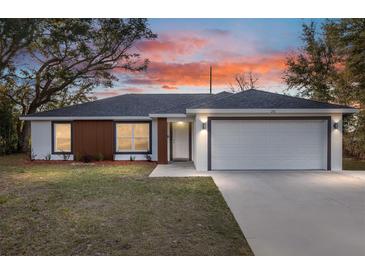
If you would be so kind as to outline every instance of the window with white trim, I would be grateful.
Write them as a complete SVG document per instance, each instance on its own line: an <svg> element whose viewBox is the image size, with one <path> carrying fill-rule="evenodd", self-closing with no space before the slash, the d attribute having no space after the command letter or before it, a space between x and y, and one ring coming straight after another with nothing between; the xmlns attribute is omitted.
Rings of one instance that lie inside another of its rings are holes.
<svg viewBox="0 0 365 274"><path fill-rule="evenodd" d="M137 153L135 152L145 153L150 151L150 123L116 123L116 152L132 152Z"/></svg>
<svg viewBox="0 0 365 274"><path fill-rule="evenodd" d="M63 123L53 123L53 139L54 137L53 144L53 152L56 153L71 153L72 147L71 141L72 143L71 137L72 133L71 132L71 123L67 123L61 122Z"/></svg>

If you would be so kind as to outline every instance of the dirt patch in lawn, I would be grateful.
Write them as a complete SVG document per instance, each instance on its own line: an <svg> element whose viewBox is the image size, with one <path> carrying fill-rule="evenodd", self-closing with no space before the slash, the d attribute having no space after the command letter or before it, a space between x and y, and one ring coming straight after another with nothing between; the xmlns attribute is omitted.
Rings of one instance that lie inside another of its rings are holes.
<svg viewBox="0 0 365 274"><path fill-rule="evenodd" d="M148 174L152 171L155 165L150 163L127 165L81 165L25 164L22 156L12 156L0 157L0 255L252 255L252 252L223 198L211 178L207 177L183 178L149 178Z"/></svg>

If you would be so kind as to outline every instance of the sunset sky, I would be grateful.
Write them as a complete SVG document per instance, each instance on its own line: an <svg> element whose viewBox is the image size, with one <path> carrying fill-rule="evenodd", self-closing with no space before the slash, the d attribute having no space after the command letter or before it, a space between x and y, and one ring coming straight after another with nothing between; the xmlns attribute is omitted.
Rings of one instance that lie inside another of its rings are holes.
<svg viewBox="0 0 365 274"><path fill-rule="evenodd" d="M209 92L209 66L213 65L213 92L218 92L229 89L229 84L233 83L235 74L246 71L251 71L257 74L259 78L258 87L267 91L278 92L283 92L286 88L281 79L282 73L285 68L285 57L296 50L302 45L300 37L302 24L312 21L321 22L321 20L305 19L149 19L151 29L158 35L157 39L149 41L139 41L135 49L140 52L143 58L148 58L151 62L146 72L136 73L116 72L119 79L114 88L97 88L96 93L99 98L103 97L135 92L141 93L184 92L204 93ZM290 93L296 93L293 89Z"/></svg>

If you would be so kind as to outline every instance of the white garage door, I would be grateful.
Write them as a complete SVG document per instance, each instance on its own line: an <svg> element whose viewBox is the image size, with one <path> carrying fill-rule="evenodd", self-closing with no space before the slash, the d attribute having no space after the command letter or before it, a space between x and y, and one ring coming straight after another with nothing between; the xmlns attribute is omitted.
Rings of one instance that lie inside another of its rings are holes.
<svg viewBox="0 0 365 274"><path fill-rule="evenodd" d="M248 170L261 169L265 170L280 169L327 169L327 120L211 120L211 170Z"/></svg>

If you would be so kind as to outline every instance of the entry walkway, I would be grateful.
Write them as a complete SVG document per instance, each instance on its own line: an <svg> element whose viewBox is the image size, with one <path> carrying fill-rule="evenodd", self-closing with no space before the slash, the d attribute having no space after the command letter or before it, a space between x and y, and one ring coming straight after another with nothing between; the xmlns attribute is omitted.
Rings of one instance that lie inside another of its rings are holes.
<svg viewBox="0 0 365 274"><path fill-rule="evenodd" d="M173 162L173 163L166 165L158 165L149 176L152 177L182 177L201 176L212 176L205 172L200 172L196 170L194 164L191 162Z"/></svg>

